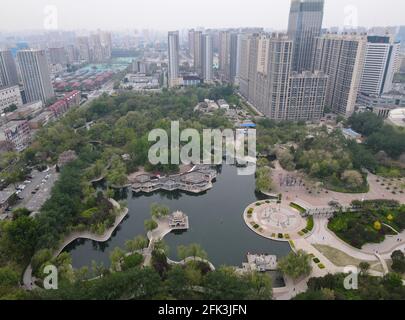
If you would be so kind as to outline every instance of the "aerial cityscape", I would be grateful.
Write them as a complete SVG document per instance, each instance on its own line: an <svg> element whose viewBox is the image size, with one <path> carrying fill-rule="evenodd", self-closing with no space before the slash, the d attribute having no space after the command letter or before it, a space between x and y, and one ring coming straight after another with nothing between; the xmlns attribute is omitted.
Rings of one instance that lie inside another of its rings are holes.
<svg viewBox="0 0 405 320"><path fill-rule="evenodd" d="M226 300L405 300L405 15L405 4L391 1L272 0L258 9L258 2L236 1L229 9L220 1L138 1L117 0L116 6L125 5L120 13L105 1L87 1L83 6L63 0L54 1L54 6L39 0L18 12L22 0L7 1L10 5L0 13L0 300L143 300L166 301L150 313L189 317L201 315L243 316L249 314L249 304L207 305L206 310L170 305L177 300L213 301Z"/></svg>

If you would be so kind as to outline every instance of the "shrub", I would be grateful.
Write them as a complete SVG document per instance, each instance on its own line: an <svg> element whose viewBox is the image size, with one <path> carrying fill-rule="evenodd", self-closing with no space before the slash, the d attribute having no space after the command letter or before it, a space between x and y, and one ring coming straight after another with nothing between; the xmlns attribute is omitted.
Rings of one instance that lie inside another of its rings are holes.
<svg viewBox="0 0 405 320"><path fill-rule="evenodd" d="M325 266L321 263L317 265L319 266L318 267L321 269L325 269Z"/></svg>
<svg viewBox="0 0 405 320"><path fill-rule="evenodd" d="M317 258L314 258L313 261L315 264L319 264L320 262L321 261Z"/></svg>
<svg viewBox="0 0 405 320"><path fill-rule="evenodd" d="M314 221L312 216L311 216L307 218L307 224L306 228L309 232L313 230L314 225Z"/></svg>

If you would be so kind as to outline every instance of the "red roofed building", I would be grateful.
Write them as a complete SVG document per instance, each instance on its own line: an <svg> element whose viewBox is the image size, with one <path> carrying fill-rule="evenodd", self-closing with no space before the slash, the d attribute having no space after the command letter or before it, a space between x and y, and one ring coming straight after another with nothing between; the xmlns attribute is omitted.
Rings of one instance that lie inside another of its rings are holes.
<svg viewBox="0 0 405 320"><path fill-rule="evenodd" d="M60 100L59 100L49 107L48 108L49 111L53 112L54 115L56 119L60 118L64 114L73 106L76 106L80 104L81 96L81 92L77 90L73 91L65 94L64 98Z"/></svg>
<svg viewBox="0 0 405 320"><path fill-rule="evenodd" d="M73 106L76 106L80 104L81 98L81 92L77 90L75 90L68 93L66 93L63 100L65 100L69 108Z"/></svg>
<svg viewBox="0 0 405 320"><path fill-rule="evenodd" d="M54 113L55 118L60 118L63 114L67 112L68 108L67 102L64 100L59 100L49 107L48 106L48 110Z"/></svg>

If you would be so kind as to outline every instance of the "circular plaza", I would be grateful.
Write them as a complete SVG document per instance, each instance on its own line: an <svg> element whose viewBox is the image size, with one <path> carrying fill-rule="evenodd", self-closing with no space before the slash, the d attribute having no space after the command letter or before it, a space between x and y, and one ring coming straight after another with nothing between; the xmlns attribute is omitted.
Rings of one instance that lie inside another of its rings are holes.
<svg viewBox="0 0 405 320"><path fill-rule="evenodd" d="M306 221L297 210L291 207L287 203L272 201L266 200L268 201L258 201L248 206L245 210L243 216L245 222L249 228L258 234L266 238L281 241L288 241L294 239L300 238L299 232L306 228Z"/></svg>

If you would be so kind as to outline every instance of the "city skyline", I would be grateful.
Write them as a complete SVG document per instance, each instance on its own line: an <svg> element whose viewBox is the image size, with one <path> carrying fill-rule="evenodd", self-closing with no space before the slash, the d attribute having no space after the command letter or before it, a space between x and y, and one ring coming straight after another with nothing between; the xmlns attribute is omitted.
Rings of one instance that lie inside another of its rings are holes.
<svg viewBox="0 0 405 320"><path fill-rule="evenodd" d="M272 0L265 3L260 0L250 0L247 6L246 0L235 0L230 6L229 2L208 0L196 10L191 10L194 6L190 1L180 0L169 1L156 0L152 1L140 0L134 3L127 0L116 0L113 7L105 0L97 1L97 15L94 9L96 4L93 0L82 2L79 10L66 0L55 0L52 4L44 0L32 1L19 0L15 1L6 1L7 5L3 7L0 16L0 30L3 32L47 29L43 25L53 12L52 8L57 8L57 30L99 29L120 30L133 28L138 29L150 29L163 30L189 28L196 26L202 26L208 28L261 27L280 30L287 30L290 0ZM393 26L405 24L405 19L401 14L405 9L405 3L395 0L382 1L378 0L328 0L325 4L325 14L323 27L354 25L367 27L376 26ZM15 12L18 12L20 19L15 19ZM222 12L227 12L226 16Z"/></svg>

